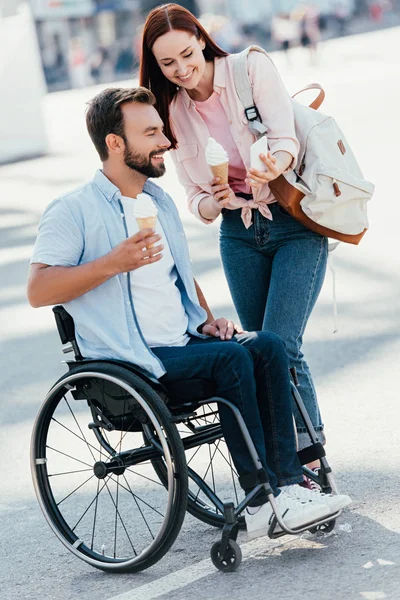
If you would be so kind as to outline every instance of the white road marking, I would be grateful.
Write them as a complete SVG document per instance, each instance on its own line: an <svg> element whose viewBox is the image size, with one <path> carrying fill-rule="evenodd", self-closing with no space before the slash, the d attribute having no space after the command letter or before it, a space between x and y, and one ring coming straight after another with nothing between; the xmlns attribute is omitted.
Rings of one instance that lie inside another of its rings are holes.
<svg viewBox="0 0 400 600"><path fill-rule="evenodd" d="M174 572L149 583L118 595L107 600L153 600L167 594L184 587L204 577L218 573L210 559L206 559L198 563ZM259 538L241 545L243 561L263 552L296 540L299 536L288 536L286 541L276 541L263 538Z"/></svg>

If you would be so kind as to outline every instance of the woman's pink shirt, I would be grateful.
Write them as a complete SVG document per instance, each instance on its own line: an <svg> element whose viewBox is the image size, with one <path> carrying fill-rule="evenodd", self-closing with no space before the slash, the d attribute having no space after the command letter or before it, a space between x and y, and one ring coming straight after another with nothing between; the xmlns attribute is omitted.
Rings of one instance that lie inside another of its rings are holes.
<svg viewBox="0 0 400 600"><path fill-rule="evenodd" d="M202 117L208 128L211 137L221 144L227 153L229 158L229 163L228 182L232 190L236 193L242 193L251 194L250 186L245 183L246 173L246 169L237 147L233 138L231 130L226 113L221 102L220 95L214 91L210 97L205 101L195 101L197 111Z"/></svg>
<svg viewBox="0 0 400 600"><path fill-rule="evenodd" d="M212 174L205 160L205 150L210 131L205 120L201 115L194 102L182 87L175 97L170 107L171 124L178 143L177 149L171 152L180 182L184 186L187 196L189 210L205 224L213 221L202 217L199 211L199 203L211 193ZM267 129L269 147L272 154L280 150L290 153L294 157L289 169L295 168L299 148L299 144L295 134L294 117L291 98L285 88L277 70L268 58L260 52L251 51L248 58L248 70L253 89L254 102ZM219 96L221 106L225 113L231 136L246 170L250 168L250 148L255 139L249 130L243 107L236 93L233 75L233 55L215 59L214 64L214 90ZM254 201L250 203L239 198L237 208L243 207L242 217L247 227L251 222L251 207L258 208L266 218L273 219L267 205L276 201L266 183L260 188L255 190ZM223 135L222 130L217 135Z"/></svg>

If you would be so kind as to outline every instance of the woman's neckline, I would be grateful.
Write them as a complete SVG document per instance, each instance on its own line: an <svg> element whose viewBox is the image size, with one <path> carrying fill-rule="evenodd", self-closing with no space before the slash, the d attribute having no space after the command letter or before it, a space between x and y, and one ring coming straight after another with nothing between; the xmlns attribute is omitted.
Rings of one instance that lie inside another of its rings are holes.
<svg viewBox="0 0 400 600"><path fill-rule="evenodd" d="M204 106L213 101L217 95L217 93L214 89L210 97L203 101L195 100L194 101L196 105Z"/></svg>

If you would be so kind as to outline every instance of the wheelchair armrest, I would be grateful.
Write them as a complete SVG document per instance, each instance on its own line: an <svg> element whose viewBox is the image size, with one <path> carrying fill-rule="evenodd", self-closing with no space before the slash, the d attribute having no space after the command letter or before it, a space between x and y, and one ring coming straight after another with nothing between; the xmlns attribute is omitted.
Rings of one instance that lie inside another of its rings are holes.
<svg viewBox="0 0 400 600"><path fill-rule="evenodd" d="M75 342L75 328L73 318L69 314L64 308L63 306L59 305L52 308L55 318L58 331L62 344L66 344L69 342Z"/></svg>

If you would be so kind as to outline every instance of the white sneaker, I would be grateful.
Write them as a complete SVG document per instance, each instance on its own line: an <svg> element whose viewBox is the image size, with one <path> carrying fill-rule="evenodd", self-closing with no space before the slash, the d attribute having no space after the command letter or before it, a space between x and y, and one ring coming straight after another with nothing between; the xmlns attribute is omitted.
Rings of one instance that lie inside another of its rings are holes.
<svg viewBox="0 0 400 600"><path fill-rule="evenodd" d="M338 494L326 494L316 490L311 490L303 487L297 484L281 487L281 492L304 503L305 502L318 502L323 505L325 505L327 511L325 516L327 516L335 513L349 505L352 501L348 495Z"/></svg>
<svg viewBox="0 0 400 600"><path fill-rule="evenodd" d="M327 514L326 507L319 502L309 501L303 502L294 497L286 493L282 493L274 499L281 514L284 522L287 527L291 529L305 526L321 519ZM250 514L246 509L245 516L248 538L251 539L262 536L267 535L270 526L275 515L269 502L262 505L260 509L254 514ZM281 527L277 524L274 531L277 532L282 531Z"/></svg>

